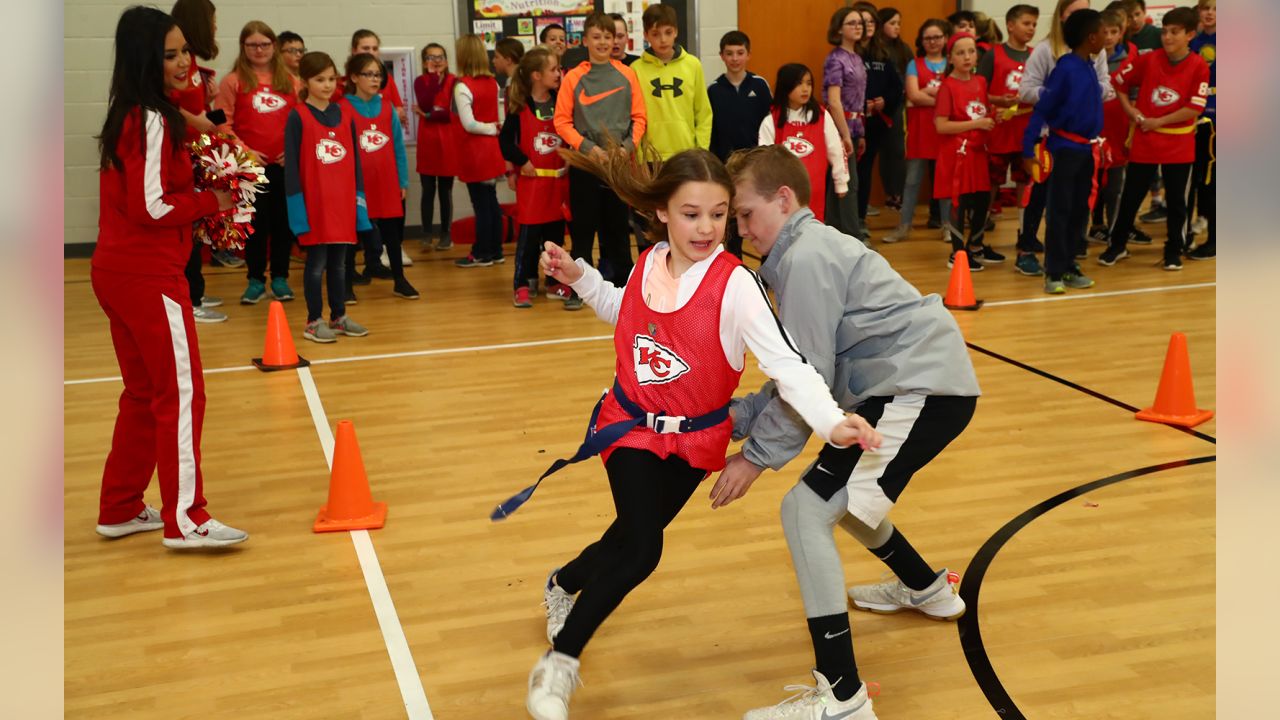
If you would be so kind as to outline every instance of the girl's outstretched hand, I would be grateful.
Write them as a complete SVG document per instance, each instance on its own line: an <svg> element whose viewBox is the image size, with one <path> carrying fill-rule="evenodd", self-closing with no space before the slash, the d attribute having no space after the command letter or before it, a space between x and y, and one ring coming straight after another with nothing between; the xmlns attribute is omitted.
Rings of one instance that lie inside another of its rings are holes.
<svg viewBox="0 0 1280 720"><path fill-rule="evenodd" d="M861 446L865 450L874 450L880 447L882 440L880 433L858 414L846 414L844 420L834 428L830 435L832 444L840 446L849 446L855 443Z"/></svg>
<svg viewBox="0 0 1280 720"><path fill-rule="evenodd" d="M583 272L573 260L569 254L564 248L548 240L540 257L540 267L543 273L552 277L562 283L571 284L582 278Z"/></svg>

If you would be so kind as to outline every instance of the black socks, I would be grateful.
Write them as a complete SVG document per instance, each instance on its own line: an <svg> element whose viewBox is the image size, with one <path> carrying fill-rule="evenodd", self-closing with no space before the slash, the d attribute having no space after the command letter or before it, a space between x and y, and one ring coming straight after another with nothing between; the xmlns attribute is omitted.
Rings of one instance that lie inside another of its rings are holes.
<svg viewBox="0 0 1280 720"><path fill-rule="evenodd" d="M890 569L908 588L918 591L926 589L937 579L938 575L910 544L896 527L890 537L882 546L869 551L887 565Z"/></svg>
<svg viewBox="0 0 1280 720"><path fill-rule="evenodd" d="M862 685L858 675L854 656L848 612L807 619L814 649L816 669L826 677L833 687L833 693L838 701L846 701L853 697Z"/></svg>

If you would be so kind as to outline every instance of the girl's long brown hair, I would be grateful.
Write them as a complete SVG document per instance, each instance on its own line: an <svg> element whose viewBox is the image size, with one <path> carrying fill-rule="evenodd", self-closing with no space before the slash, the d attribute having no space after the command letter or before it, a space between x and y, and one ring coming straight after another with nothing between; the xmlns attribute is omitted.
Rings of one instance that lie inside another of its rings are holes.
<svg viewBox="0 0 1280 720"><path fill-rule="evenodd" d="M532 94L533 73L547 71L550 61L555 58L549 49L542 47L535 47L524 54L517 67L507 91L507 115L511 116L517 113L527 105Z"/></svg>
<svg viewBox="0 0 1280 720"><path fill-rule="evenodd" d="M656 210L665 209L670 199L686 182L706 182L719 185L725 189L732 204L734 185L723 163L708 150L697 148L683 151L664 161L642 162L611 140L603 161L586 154L562 149L560 153L570 166L592 173L607 183L620 199L648 221L646 236L650 242L655 243L668 240L667 226L657 218Z"/></svg>
<svg viewBox="0 0 1280 720"><path fill-rule="evenodd" d="M275 46L271 61L271 70L272 78L270 86L276 92L285 95L292 94L294 90L293 78L283 61L279 48L279 44L276 34L267 24L261 21L253 20L245 24L239 36L239 51L233 70L238 76L241 84L240 93L250 93L258 87L257 75L249 61L244 46L245 39L255 34L260 34L268 38Z"/></svg>

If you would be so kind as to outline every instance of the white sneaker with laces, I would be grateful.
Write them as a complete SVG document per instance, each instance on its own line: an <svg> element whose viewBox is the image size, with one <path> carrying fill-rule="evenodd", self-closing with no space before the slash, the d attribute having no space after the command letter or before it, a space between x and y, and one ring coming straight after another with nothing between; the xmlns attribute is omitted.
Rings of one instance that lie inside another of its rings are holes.
<svg viewBox="0 0 1280 720"><path fill-rule="evenodd" d="M568 720L568 706L571 695L581 683L579 675L579 659L550 650L536 662L529 676L526 709L535 720Z"/></svg>
<svg viewBox="0 0 1280 720"><path fill-rule="evenodd" d="M402 245L401 251L402 263L403 267L409 267L414 265L413 261L408 254L403 248Z"/></svg>
<svg viewBox="0 0 1280 720"><path fill-rule="evenodd" d="M848 591L851 604L855 609L890 615L905 610L917 611L932 619L943 621L955 620L962 616L966 609L965 603L958 595L959 576L944 568L932 585L921 591L911 590L895 577L890 581L877 584L850 587Z"/></svg>
<svg viewBox="0 0 1280 720"><path fill-rule="evenodd" d="M836 699L832 691L832 686L824 676L815 669L813 675L817 683L816 687L804 685L788 685L783 690L797 693L776 705L754 709L744 714L743 720L876 720L865 682L850 700L842 702Z"/></svg>
<svg viewBox="0 0 1280 720"><path fill-rule="evenodd" d="M148 505L138 516L122 523L107 525L100 524L96 526L96 532L104 537L113 538L118 538L141 532L156 530L164 527L159 511Z"/></svg>
<svg viewBox="0 0 1280 720"><path fill-rule="evenodd" d="M553 643L555 638L562 629L574 604L574 597L554 583L553 578L561 568L555 568L549 573L544 590L544 604L547 620L547 635L548 641Z"/></svg>
<svg viewBox="0 0 1280 720"><path fill-rule="evenodd" d="M248 540L248 534L241 530L229 527L211 518L183 538L164 538L161 543L166 547L172 549L186 549L230 546Z"/></svg>

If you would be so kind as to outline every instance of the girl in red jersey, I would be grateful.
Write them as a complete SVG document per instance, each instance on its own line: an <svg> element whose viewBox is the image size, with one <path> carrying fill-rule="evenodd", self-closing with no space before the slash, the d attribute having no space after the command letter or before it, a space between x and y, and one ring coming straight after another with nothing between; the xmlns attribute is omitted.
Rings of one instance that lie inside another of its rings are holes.
<svg viewBox="0 0 1280 720"><path fill-rule="evenodd" d="M190 255L192 224L199 218L233 207L229 192L196 192L189 154L184 147L185 121L169 96L187 87L194 67L187 43L172 17L153 8L133 7L122 13L116 32L114 65L106 119L99 137L101 160L99 238L92 260L91 281L95 296L109 319L111 336L124 383L111 448L104 470L97 533L112 538L164 528L163 545L176 549L223 546L245 541L248 534L213 520L206 509L199 453L205 400L196 330L183 269ZM144 503L143 495L155 471L163 504L160 512Z"/></svg>
<svg viewBox="0 0 1280 720"><path fill-rule="evenodd" d="M948 23L940 19L928 19L922 24L916 40L917 56L907 67L906 94L908 105L906 112L906 173L899 227L882 238L885 243L897 242L908 237L926 171L935 176L939 138L934 120L936 100L946 64L944 51L950 30ZM946 218L938 219L933 209L937 202L931 202L931 219L945 222ZM930 227L938 227L931 222Z"/></svg>
<svg viewBox="0 0 1280 720"><path fill-rule="evenodd" d="M567 719L569 697L577 684L578 658L595 630L656 567L662 554L663 532L705 477L724 466L732 425L727 408L745 364L745 350L749 348L791 406L828 442L878 447L880 435L859 416L840 413L819 373L800 356L774 314L760 280L721 247L734 187L723 164L706 149L687 150L672 157L651 178L649 168L616 148L601 161L582 154L565 154L570 164L601 176L625 203L646 217L653 246L642 253L624 288L615 287L582 259L573 262L561 246L546 242L541 260L544 271L570 285L605 321L615 324L616 378L592 420L592 431L573 461L602 454L618 517L597 543L588 546L572 561L550 573L544 593L551 649L539 659L530 676L527 709L538 720Z"/></svg>
<svg viewBox="0 0 1280 720"><path fill-rule="evenodd" d="M808 171L813 191L811 209L820 221L825 221L826 176L829 168L837 197L847 196L850 177L839 132L830 114L813 98L813 74L804 64L790 63L779 68L776 78L772 105L770 115L764 118L759 129L759 145L781 144L799 158Z"/></svg>
<svg viewBox="0 0 1280 720"><path fill-rule="evenodd" d="M417 299L420 295L405 277L401 250L404 228L404 200L407 195L408 179L407 159L399 117L390 103L377 93L385 73L382 63L373 54L361 53L348 58L345 75L349 93L341 100L348 105L354 119L363 175L368 215L375 228L367 234L374 238L365 244L367 265L369 246L385 247L393 281L393 295L407 299ZM352 245L347 254L346 272L354 272L355 249ZM348 303L354 299L354 293L349 290Z"/></svg>
<svg viewBox="0 0 1280 720"><path fill-rule="evenodd" d="M948 68L937 95L935 111L935 126L940 137L939 154L934 182L934 198L950 199L952 204L952 221L949 228L952 246L947 265L952 267L957 252L967 249L970 271L981 271L986 264L1002 263L1005 258L982 242L990 200L990 176L986 145L988 136L996 121L992 120L985 79L973 72L977 61L977 48L974 36L968 33L955 33L948 41ZM964 232L968 225L967 245Z"/></svg>
<svg viewBox="0 0 1280 720"><path fill-rule="evenodd" d="M490 69L489 59L481 38L473 33L457 38L455 53L458 64L458 81L455 85L452 98L452 138L459 158L466 158L458 164L458 178L467 185L475 218L475 242L469 255L454 262L459 267L482 267L504 262L501 235L501 209L497 198L496 181L505 175L505 165L498 141L499 129L498 85Z"/></svg>
<svg viewBox="0 0 1280 720"><path fill-rule="evenodd" d="M516 67L508 93L507 121L501 129L500 144L504 158L515 168L507 177L513 182L517 198L516 219L522 227L516 244L513 305L518 308L532 307L531 298L536 289L539 253L544 241L563 246L565 234L564 205L567 201L567 166L557 151L564 144L552 125L557 92L561 79L559 58L545 48L535 48L524 55Z"/></svg>
<svg viewBox="0 0 1280 720"><path fill-rule="evenodd" d="M423 73L413 82L417 102L413 110L418 116L418 129L416 153L416 168L422 185L421 214L424 233L423 246L429 248L435 198L437 194L440 208L440 230L435 249L444 250L452 247L450 228L452 217L452 191L456 168L455 149L451 140L450 110L453 87L456 79L448 70L448 57L444 47L436 43L429 43L422 51Z"/></svg>
<svg viewBox="0 0 1280 720"><path fill-rule="evenodd" d="M264 168L268 184L255 206L253 232L246 240L245 252L248 284L240 299L241 304L257 304L266 294L266 272L270 255L271 293L278 300L291 300L294 296L287 282L290 255L294 239L290 232L283 191L284 127L290 109L298 102L297 93L301 82L289 73L277 50L276 35L269 26L259 21L249 21L239 35L240 51L232 72L222 80L215 105L224 112L231 129L245 147L257 155Z"/></svg>
<svg viewBox="0 0 1280 720"><path fill-rule="evenodd" d="M185 141L196 140L201 134L216 132L216 124L209 116L216 93L213 70L201 67L194 62L187 76L187 86L174 92L172 96L186 123ZM186 38L194 58L207 61L217 58L218 48L215 38L216 28L215 8L210 0L177 0L170 13ZM214 323L226 321L228 315L213 309L222 304L221 298L204 295L205 281L202 273L203 255L203 243L193 242L191 255L185 269L195 320L200 323ZM229 254L219 253L221 263L231 265L243 263Z"/></svg>
<svg viewBox="0 0 1280 720"><path fill-rule="evenodd" d="M357 231L370 231L354 114L349 104L334 101L338 76L336 67L329 55L312 51L303 56L299 70L304 86L300 92L301 103L289 112L285 129L285 191L290 227L307 253L303 280L308 316L303 338L322 343L334 342L337 335L367 336L368 330L345 315L345 265L348 246L355 244ZM328 323L323 321L322 279L326 278L331 314Z"/></svg>

